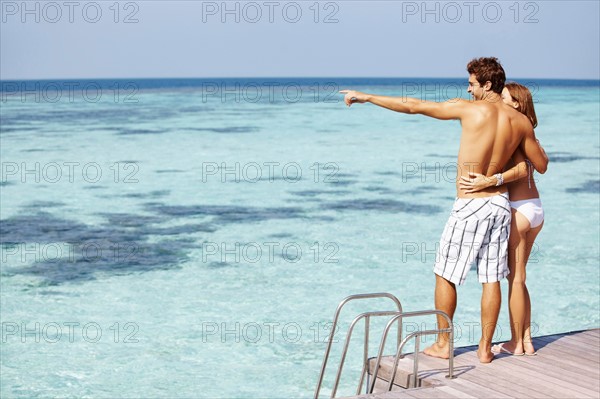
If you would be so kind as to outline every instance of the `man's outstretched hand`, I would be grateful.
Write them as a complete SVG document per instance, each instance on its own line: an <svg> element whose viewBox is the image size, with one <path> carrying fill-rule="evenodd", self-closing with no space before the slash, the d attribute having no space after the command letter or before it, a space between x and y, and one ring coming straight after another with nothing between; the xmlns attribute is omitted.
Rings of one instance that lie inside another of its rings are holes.
<svg viewBox="0 0 600 399"><path fill-rule="evenodd" d="M345 104L349 107L354 103L364 103L368 101L368 95L365 93L360 92L351 90L342 90L338 92L344 94L345 94L344 100Z"/></svg>

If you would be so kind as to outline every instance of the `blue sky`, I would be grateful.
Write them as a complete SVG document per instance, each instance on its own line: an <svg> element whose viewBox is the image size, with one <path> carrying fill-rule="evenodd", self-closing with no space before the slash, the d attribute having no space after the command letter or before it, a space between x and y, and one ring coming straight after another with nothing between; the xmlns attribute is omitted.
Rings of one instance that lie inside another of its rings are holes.
<svg viewBox="0 0 600 399"><path fill-rule="evenodd" d="M465 74L465 65L472 57L496 55L504 65L509 77L600 79L600 10L598 1L325 1L227 1L224 9L222 1L121 1L116 8L113 1L76 1L74 6L67 6L63 0L53 2L27 1L25 11L22 1L1 0L2 13L0 43L0 79L191 77L460 77Z"/></svg>

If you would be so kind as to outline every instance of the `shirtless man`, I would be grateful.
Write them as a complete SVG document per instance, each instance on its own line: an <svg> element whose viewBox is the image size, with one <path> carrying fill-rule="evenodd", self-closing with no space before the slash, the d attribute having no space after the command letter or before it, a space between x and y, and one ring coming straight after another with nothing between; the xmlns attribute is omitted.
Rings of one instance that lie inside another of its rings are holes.
<svg viewBox="0 0 600 399"><path fill-rule="evenodd" d="M496 58L479 58L471 61L467 66L469 77L468 91L475 101L454 99L443 102L431 102L414 98L381 96L349 90L342 90L346 105L369 102L378 106L405 114L420 114L442 120L460 120L462 127L457 167L457 198L445 228L437 251L434 272L436 276L435 297L435 307L453 318L457 301L456 284L463 284L470 267L476 263L479 280L482 284L481 311L482 335L477 353L481 363L492 362L491 341L497 322L501 301L501 293L499 281L508 275L507 252L511 218L507 189L503 184L470 194L459 185L460 175L467 176L472 172L489 176L499 174L518 146L535 165L542 155L537 144L531 122L523 114L502 102L501 93L505 83L505 72ZM424 351L427 355L444 358L449 358L449 333L439 334L436 342ZM438 328L447 328L448 324L444 318L438 316Z"/></svg>

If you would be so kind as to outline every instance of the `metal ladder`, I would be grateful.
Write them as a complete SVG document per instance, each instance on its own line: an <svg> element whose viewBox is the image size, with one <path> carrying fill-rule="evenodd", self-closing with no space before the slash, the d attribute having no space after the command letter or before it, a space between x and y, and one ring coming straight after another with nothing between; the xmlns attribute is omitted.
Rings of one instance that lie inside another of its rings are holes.
<svg viewBox="0 0 600 399"><path fill-rule="evenodd" d="M423 335L436 334L443 332L449 332L450 344L449 373L448 378L454 378L453 373L453 328L452 321L444 312L436 310L403 313L400 301L391 293L373 293L371 294L358 294L349 296L340 302L335 312L326 350L315 393L314 398L318 398L335 333L340 312L345 305L352 300L378 298L390 298L395 304L398 311L376 311L362 313L355 317L349 327L332 391L331 398L335 398L348 348L354 327L360 320L365 319L365 337L363 355L363 367L356 393L359 396L368 366L368 347L370 318L380 316L394 316L387 324L384 330L380 344L374 372L372 382L367 388L367 393L372 393L376 380L388 333L394 323L398 322L397 352L395 358L393 372L389 382L388 391L391 390L395 376L399 358L403 356L401 350L410 339L415 338L415 354L419 352L419 337ZM411 333L402 341L402 321L404 317L423 316L421 315L436 314L445 318L449 323L449 327L445 329L418 331ZM415 355L414 361L413 387L417 386L418 356Z"/></svg>
<svg viewBox="0 0 600 399"><path fill-rule="evenodd" d="M428 311L420 311L403 313L401 312L395 315L387 324L384 330L379 349L378 354L373 373L373 380L367 393L373 393L374 388L387 336L393 323L405 317L413 317L434 314L442 316L447 320L449 327L444 329L425 330L412 332L400 343L394 358L394 363L388 385L388 392L392 389L393 382L397 371L398 362L402 355L402 350L405 345L410 339L415 338L415 346L413 362L412 388L417 387L419 339L422 335L427 335L443 333L449 333L449 374L445 377L451 379L455 378L454 373L454 354L453 331L453 324L451 319L445 312L437 310L430 310Z"/></svg>

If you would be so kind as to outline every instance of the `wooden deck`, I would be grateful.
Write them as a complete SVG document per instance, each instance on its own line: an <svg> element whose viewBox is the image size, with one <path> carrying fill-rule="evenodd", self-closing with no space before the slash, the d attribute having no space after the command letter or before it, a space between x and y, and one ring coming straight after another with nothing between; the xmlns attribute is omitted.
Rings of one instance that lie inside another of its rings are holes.
<svg viewBox="0 0 600 399"><path fill-rule="evenodd" d="M382 360L379 373L384 379L377 381L375 394L347 397L352 399L380 398L384 399L407 398L559 398L600 398L600 329L589 330L534 338L534 344L537 350L537 356L514 356L502 354L497 355L491 364L480 364L476 354L477 346L459 348L455 350L455 379L444 378L448 371L448 361L419 354L419 388L404 389L412 374L413 354L406 355L400 362L393 391L385 392L393 363L393 357L387 357ZM375 366L373 358L370 363L370 370Z"/></svg>

